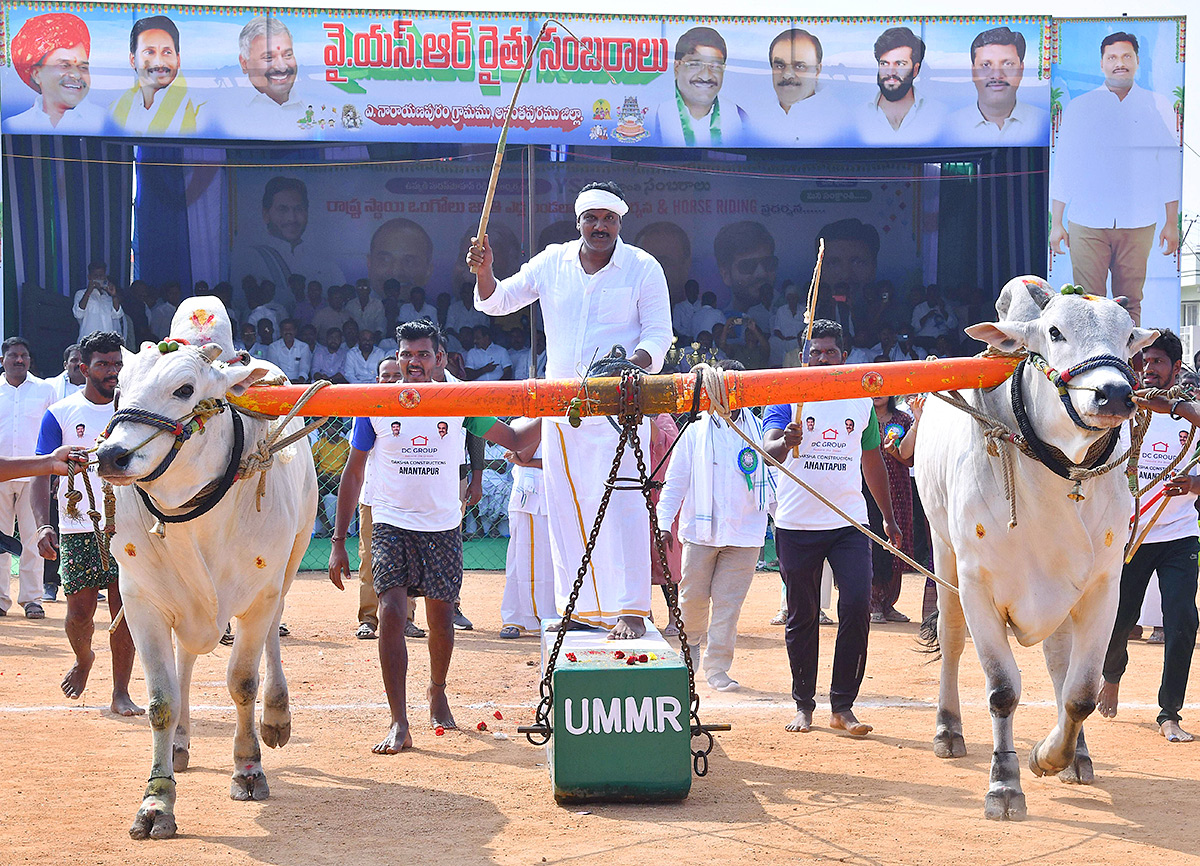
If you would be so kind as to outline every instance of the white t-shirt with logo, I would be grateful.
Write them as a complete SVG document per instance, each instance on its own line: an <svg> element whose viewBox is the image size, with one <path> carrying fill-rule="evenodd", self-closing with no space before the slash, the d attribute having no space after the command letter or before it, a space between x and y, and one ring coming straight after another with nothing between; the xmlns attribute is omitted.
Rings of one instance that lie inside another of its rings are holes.
<svg viewBox="0 0 1200 866"><path fill-rule="evenodd" d="M1191 425L1187 420L1175 421L1166 414L1154 413L1142 444L1138 467L1138 486L1145 485L1166 468L1180 451ZM1195 508L1196 494L1168 497L1168 502L1158 520L1146 535L1145 543L1171 541L1198 535L1197 513ZM1140 517L1140 533L1159 506L1160 501L1148 509ZM1163 488L1161 481L1141 497L1143 507ZM1193 450L1200 441L1199 435L1193 439ZM1182 466L1188 460L1186 455L1180 462Z"/></svg>
<svg viewBox="0 0 1200 866"><path fill-rule="evenodd" d="M48 407L43 417L37 445L37 455L50 454L63 444L84 449L93 448L115 412L114 403L96 404L86 399L83 391L79 391ZM67 499L68 485L66 479L61 479L58 485L59 530L62 535L94 531L94 527L88 514L89 503L84 483L91 487L97 511L101 513L100 525L105 526L102 489L96 473L92 471L83 476L77 475L74 480L75 489L84 494L78 505L80 519L73 520L67 516Z"/></svg>
<svg viewBox="0 0 1200 866"><path fill-rule="evenodd" d="M403 418L359 417L355 421L351 437L352 448L371 453L371 488L369 496L373 522L384 523L406 530L429 532L450 530L460 526L462 513L459 496L459 467L463 461L466 430L481 436L495 424L495 418L430 418L408 417Z"/></svg>
<svg viewBox="0 0 1200 866"><path fill-rule="evenodd" d="M872 401L868 398L849 399L806 403L799 414L805 432L796 457L790 448L783 463L794 474L822 494L860 524L868 524L867 506L862 493L862 451L879 447L879 434ZM781 473L776 492L777 504L774 519L777 527L793 530L826 530L848 526L845 520L797 484ZM764 430L786 428L796 414L796 405L771 406L764 415Z"/></svg>

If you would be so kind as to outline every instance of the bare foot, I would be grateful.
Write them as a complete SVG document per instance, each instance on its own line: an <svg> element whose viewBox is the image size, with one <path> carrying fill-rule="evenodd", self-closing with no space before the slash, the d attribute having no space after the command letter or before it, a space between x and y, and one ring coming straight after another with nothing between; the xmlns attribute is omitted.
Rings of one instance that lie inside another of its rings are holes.
<svg viewBox="0 0 1200 866"><path fill-rule="evenodd" d="M144 714L145 710L134 703L127 692L120 694L114 692L110 709L115 714L127 717L135 716Z"/></svg>
<svg viewBox="0 0 1200 866"><path fill-rule="evenodd" d="M61 683L61 688L65 696L71 699L78 699L84 692L90 672L95 659L95 653L90 651L86 660L78 660L64 677Z"/></svg>
<svg viewBox="0 0 1200 866"><path fill-rule="evenodd" d="M1192 742L1194 739L1193 735L1183 729L1177 721L1171 720L1166 720L1160 726L1160 731L1167 741L1173 743Z"/></svg>
<svg viewBox="0 0 1200 866"><path fill-rule="evenodd" d="M393 723L384 739L372 748L372 752L376 754L396 754L404 750L412 748L413 743L407 722L401 723Z"/></svg>
<svg viewBox="0 0 1200 866"><path fill-rule="evenodd" d="M431 727L441 727L445 729L456 729L457 725L452 715L445 691L445 684L437 685L431 683L427 688L427 695L430 705L430 721Z"/></svg>
<svg viewBox="0 0 1200 866"><path fill-rule="evenodd" d="M615 626L608 632L607 639L612 640L627 640L636 639L644 636L646 630L643 618L639 616L620 616Z"/></svg>
<svg viewBox="0 0 1200 866"><path fill-rule="evenodd" d="M812 723L812 715L810 711L798 710L792 721L785 726L785 731L792 732L806 733L810 732Z"/></svg>
<svg viewBox="0 0 1200 866"><path fill-rule="evenodd" d="M855 737L864 737L873 730L873 726L859 721L851 710L831 714L830 726L835 729L842 730Z"/></svg>
<svg viewBox="0 0 1200 866"><path fill-rule="evenodd" d="M1097 699L1097 709L1103 717L1112 718L1117 715L1119 683L1111 683L1102 679L1102 684Z"/></svg>

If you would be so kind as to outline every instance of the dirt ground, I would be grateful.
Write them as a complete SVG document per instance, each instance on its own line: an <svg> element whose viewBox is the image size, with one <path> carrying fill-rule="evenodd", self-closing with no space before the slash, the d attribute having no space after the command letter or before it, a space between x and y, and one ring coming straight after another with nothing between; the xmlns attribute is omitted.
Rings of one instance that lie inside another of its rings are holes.
<svg viewBox="0 0 1200 866"><path fill-rule="evenodd" d="M148 774L151 738L146 718L122 719L107 713L112 672L104 634L108 614L97 615L97 662L82 704L68 703L57 686L70 661L62 626L65 604L48 604L44 622L26 621L15 608L0 627L0 863L142 864L162 855L190 864L505 864L571 863L595 857L627 863L841 862L858 864L1200 863L1200 823L1192 820L1200 795L1200 745L1167 745L1154 724L1162 648L1135 641L1117 720L1093 719L1086 728L1098 779L1093 787L1074 787L1022 771L1030 818L1024 823L991 823L981 816L992 742L978 664L969 646L962 691L968 756L947 762L931 752L938 670L915 651L916 624L873 626L867 675L857 709L877 729L867 740L851 740L826 728L828 705L818 707L816 730L806 736L782 731L792 712L782 629L767 624L778 604L778 577L759 574L742 615L734 673L744 690L720 695L701 685L702 718L734 725L718 738L708 777L694 780L690 798L680 804L556 806L543 752L516 735L515 726L531 716L537 675L538 640L497 638L503 575L468 573L462 595L476 630L459 634L449 685L461 731L440 737L414 724L415 751L387 758L369 753L388 725L374 642L354 639L356 594L337 592L320 573L302 574L289 595L284 656L294 713L292 741L281 751L263 750L272 798L264 803L235 803L228 798L234 716L223 676L229 650L221 647L198 662L195 675L191 768L178 777L178 839L168 842L132 842L126 834ZM1023 768L1029 750L1053 725L1052 693L1039 650L1016 648L1025 683L1015 734ZM413 641L410 690L422 698L429 662L421 641ZM899 608L917 618L920 584L909 577ZM1195 666L1184 726L1200 730ZM827 684L834 629L823 627L821 679ZM473 730L484 719L511 737L503 741ZM131 692L144 702L140 665ZM414 700L410 713L419 722L426 707Z"/></svg>

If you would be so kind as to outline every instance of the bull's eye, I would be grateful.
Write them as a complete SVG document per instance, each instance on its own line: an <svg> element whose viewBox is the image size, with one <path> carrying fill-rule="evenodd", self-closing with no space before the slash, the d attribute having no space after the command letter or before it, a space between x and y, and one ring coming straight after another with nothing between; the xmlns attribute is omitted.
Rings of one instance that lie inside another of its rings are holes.
<svg viewBox="0 0 1200 866"><path fill-rule="evenodd" d="M176 397L183 400L190 399L194 393L194 388L191 384L186 384L175 390L174 395Z"/></svg>
<svg viewBox="0 0 1200 866"><path fill-rule="evenodd" d="M1065 341L1065 338L1056 326L1051 326L1049 329L1049 335L1052 341L1057 342Z"/></svg>

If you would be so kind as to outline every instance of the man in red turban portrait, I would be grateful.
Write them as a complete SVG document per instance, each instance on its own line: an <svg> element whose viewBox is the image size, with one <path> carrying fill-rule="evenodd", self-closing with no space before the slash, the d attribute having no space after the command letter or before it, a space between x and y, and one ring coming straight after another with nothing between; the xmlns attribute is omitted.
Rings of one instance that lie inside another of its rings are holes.
<svg viewBox="0 0 1200 866"><path fill-rule="evenodd" d="M100 132L105 123L104 111L82 103L91 87L89 63L91 39L85 21L70 13L48 13L29 18L12 39L11 50L12 64L18 76L38 94L31 108L10 120L12 130L22 132Z"/></svg>

